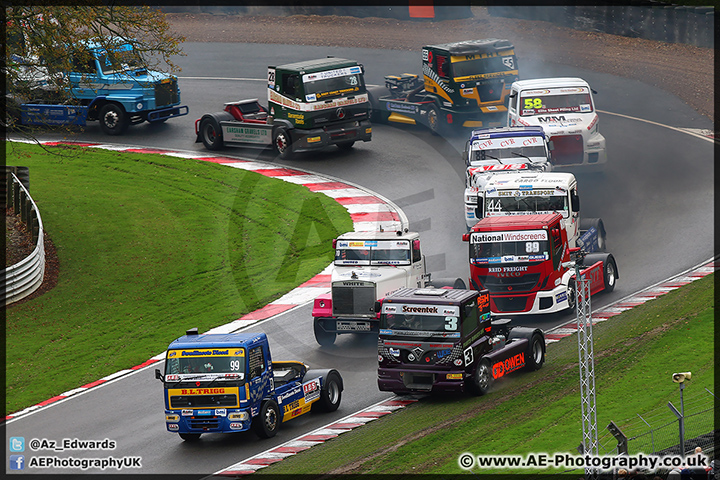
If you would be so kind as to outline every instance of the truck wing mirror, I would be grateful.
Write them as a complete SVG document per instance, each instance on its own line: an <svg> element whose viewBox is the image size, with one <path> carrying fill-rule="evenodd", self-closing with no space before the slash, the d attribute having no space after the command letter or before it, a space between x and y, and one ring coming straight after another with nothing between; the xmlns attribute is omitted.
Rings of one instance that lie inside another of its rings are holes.
<svg viewBox="0 0 720 480"><path fill-rule="evenodd" d="M573 191L571 194L571 207L573 212L579 212L580 210L580 199L577 193L578 192Z"/></svg>
<svg viewBox="0 0 720 480"><path fill-rule="evenodd" d="M517 97L517 92L513 92L507 96L510 98L514 98Z"/></svg>
<svg viewBox="0 0 720 480"><path fill-rule="evenodd" d="M155 378L160 380L164 382L164 378L159 369L156 368L155 371Z"/></svg>
<svg viewBox="0 0 720 480"><path fill-rule="evenodd" d="M469 242L470 238L470 234L468 233L466 233L462 235L462 241L465 242Z"/></svg>
<svg viewBox="0 0 720 480"><path fill-rule="evenodd" d="M549 152L554 150L554 142L551 140L547 142Z"/></svg>
<svg viewBox="0 0 720 480"><path fill-rule="evenodd" d="M375 313L379 313L381 310L381 302L379 301L375 301L374 306L374 311Z"/></svg>

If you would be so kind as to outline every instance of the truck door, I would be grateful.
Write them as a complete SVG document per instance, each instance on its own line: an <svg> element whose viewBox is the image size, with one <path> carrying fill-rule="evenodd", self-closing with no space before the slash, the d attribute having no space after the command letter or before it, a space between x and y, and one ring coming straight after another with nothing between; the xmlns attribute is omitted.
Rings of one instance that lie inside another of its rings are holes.
<svg viewBox="0 0 720 480"><path fill-rule="evenodd" d="M270 357L267 351L267 345L259 345L250 349L248 353L248 378L249 398L253 407L258 407L263 398L269 396L274 389L274 385L272 385L272 376L268 362Z"/></svg>
<svg viewBox="0 0 720 480"><path fill-rule="evenodd" d="M518 104L520 95L518 89L513 88L510 93L509 99L508 110L508 126L513 126L517 124L517 119L519 115L519 110Z"/></svg>
<svg viewBox="0 0 720 480"><path fill-rule="evenodd" d="M570 206L568 234L569 239L576 239L579 234L579 215L580 205L579 196L577 190L577 185L573 185L569 190L568 194L569 196L568 201L569 201L568 205ZM572 246L576 246L574 243Z"/></svg>
<svg viewBox="0 0 720 480"><path fill-rule="evenodd" d="M421 252L419 239L416 239L411 242L412 270L412 279L416 285L407 285L410 287L416 286L418 288L424 287L424 275L425 271L424 264L424 259Z"/></svg>

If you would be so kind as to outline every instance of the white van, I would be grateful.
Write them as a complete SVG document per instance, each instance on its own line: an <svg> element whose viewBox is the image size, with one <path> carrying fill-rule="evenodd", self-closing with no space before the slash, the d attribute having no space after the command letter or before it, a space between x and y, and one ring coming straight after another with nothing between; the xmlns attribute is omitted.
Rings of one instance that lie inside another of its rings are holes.
<svg viewBox="0 0 720 480"><path fill-rule="evenodd" d="M551 155L552 163L556 169L576 169L583 172L603 170L607 160L605 138L599 132L599 118L594 105L593 92L587 82L579 78L542 78L517 81L512 84L508 112L508 126L542 126L553 145Z"/></svg>

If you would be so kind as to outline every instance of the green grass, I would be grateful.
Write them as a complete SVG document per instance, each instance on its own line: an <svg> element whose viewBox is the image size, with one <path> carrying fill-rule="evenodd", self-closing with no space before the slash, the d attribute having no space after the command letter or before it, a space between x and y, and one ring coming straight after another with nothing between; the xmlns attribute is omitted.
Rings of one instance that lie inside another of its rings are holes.
<svg viewBox="0 0 720 480"><path fill-rule="evenodd" d="M546 365L536 372L515 374L495 384L494 390L484 397L456 396L433 396L340 436L326 443L261 470L260 474L300 474L349 473L403 475L421 473L446 475L466 472L458 467L458 456L466 451L474 455L512 455L543 452L577 454L576 448L582 441L577 337L573 335L548 346ZM598 436L601 444L613 448L616 444L605 427L613 420L630 438L648 430L636 415L652 413L670 422L675 418L666 405L669 400L679 407L679 387L670 380L673 372L692 371L692 380L686 383L685 398L710 398L704 389L714 390L714 274L598 324L593 327ZM475 469L473 473L558 473L558 470L540 469L521 470ZM631 440L629 454L639 453Z"/></svg>
<svg viewBox="0 0 720 480"><path fill-rule="evenodd" d="M31 194L39 207L45 229L56 246L60 264L59 282L54 289L32 300L8 307L6 314L6 414L142 362L163 351L171 341L196 325L201 332L236 319L274 300L324 269L333 259L331 239L353 228L348 212L332 199L299 186L242 170L198 160L67 147L42 148L32 145L7 143L6 164L29 166Z"/></svg>

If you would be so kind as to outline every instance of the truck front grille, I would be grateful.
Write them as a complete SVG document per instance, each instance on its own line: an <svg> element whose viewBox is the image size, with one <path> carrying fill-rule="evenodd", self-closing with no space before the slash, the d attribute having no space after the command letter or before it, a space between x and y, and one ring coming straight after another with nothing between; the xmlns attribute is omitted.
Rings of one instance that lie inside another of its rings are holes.
<svg viewBox="0 0 720 480"><path fill-rule="evenodd" d="M188 424L191 429L201 429L206 430L219 428L219 421L218 417L212 416L214 417L195 417L188 419Z"/></svg>
<svg viewBox="0 0 720 480"><path fill-rule="evenodd" d="M215 407L232 407L237 406L238 403L236 395L182 395L178 396L170 396L170 407L174 409L179 408L192 408Z"/></svg>
<svg viewBox="0 0 720 480"><path fill-rule="evenodd" d="M533 297L522 296L517 297L495 297L493 300L498 311L498 313L511 312L520 312L528 310L526 307L528 298L532 298Z"/></svg>
<svg viewBox="0 0 720 480"><path fill-rule="evenodd" d="M156 108L179 103L179 96L177 80L174 77L170 82L162 83L155 83L155 92Z"/></svg>
<svg viewBox="0 0 720 480"><path fill-rule="evenodd" d="M483 287L489 289L491 293L505 293L517 291L518 292L527 292L535 288L540 278L540 273L529 274L518 277L505 277L501 278L492 276L479 276L478 279Z"/></svg>
<svg viewBox="0 0 720 480"><path fill-rule="evenodd" d="M376 299L376 291L374 283L366 283L363 285L354 285L350 286L337 284L332 286L332 295L333 315L359 315L369 317L375 317L374 306Z"/></svg>
<svg viewBox="0 0 720 480"><path fill-rule="evenodd" d="M551 153L552 159L554 165L565 165L582 164L584 156L584 143L582 135L561 135L559 136L554 136L550 139L553 143L554 148Z"/></svg>
<svg viewBox="0 0 720 480"><path fill-rule="evenodd" d="M480 100L483 103L494 101L499 101L501 97L503 90L504 86L504 82L500 81L495 81L493 82L488 82L477 86L477 88Z"/></svg>

